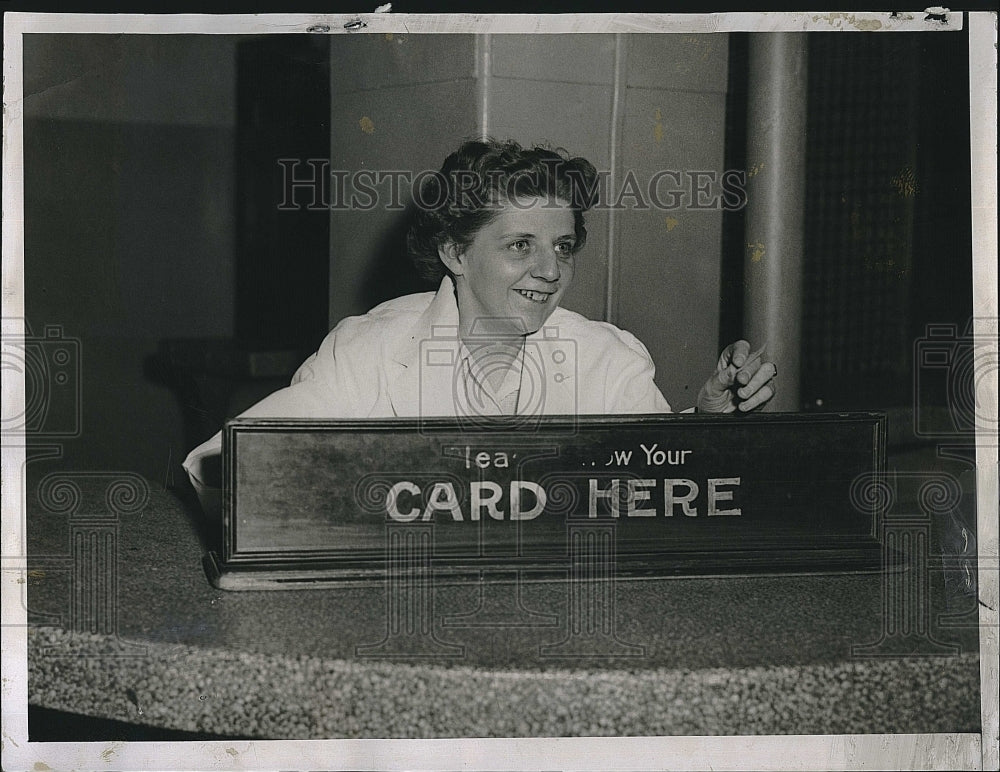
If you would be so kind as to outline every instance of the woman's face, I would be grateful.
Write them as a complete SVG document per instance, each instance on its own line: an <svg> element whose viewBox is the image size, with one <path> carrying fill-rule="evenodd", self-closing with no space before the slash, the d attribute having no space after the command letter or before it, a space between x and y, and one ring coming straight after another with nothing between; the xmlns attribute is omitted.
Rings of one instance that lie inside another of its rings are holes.
<svg viewBox="0 0 1000 772"><path fill-rule="evenodd" d="M574 248L576 240L573 209L561 200L554 206L542 198L521 198L516 204L504 203L496 217L479 231L470 245L461 253L453 244L442 249L442 258L455 276L461 334L466 337L474 329L504 334L530 334L540 329L559 303L574 276Z"/></svg>

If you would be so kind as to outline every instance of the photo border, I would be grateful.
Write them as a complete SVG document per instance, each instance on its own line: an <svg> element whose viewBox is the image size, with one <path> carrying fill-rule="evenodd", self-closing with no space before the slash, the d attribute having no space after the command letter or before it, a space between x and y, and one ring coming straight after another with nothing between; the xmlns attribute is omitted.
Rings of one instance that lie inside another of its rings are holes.
<svg viewBox="0 0 1000 772"><path fill-rule="evenodd" d="M27 565L4 566L2 574L3 624L3 768L8 769L52 768L263 769L272 768L379 769L466 768L515 769L538 768L614 769L712 768L725 769L998 768L997 658L998 589L997 458L996 437L977 432L977 468L981 698L982 734L460 739L166 742L28 743L27 738L27 617L20 600ZM222 34L299 33L340 34L429 33L546 33L798 31L933 31L962 29L963 14L946 12L932 17L924 12L888 13L792 13L527 15L431 14L152 15L7 13L4 18L3 317L24 319L22 34L35 33ZM996 13L969 13L970 58L974 318L990 320L979 333L992 337L995 362L997 326ZM24 444L8 434L2 446L2 555L25 555ZM24 409L24 381L4 370L2 399ZM985 372L985 395L997 398L997 371Z"/></svg>

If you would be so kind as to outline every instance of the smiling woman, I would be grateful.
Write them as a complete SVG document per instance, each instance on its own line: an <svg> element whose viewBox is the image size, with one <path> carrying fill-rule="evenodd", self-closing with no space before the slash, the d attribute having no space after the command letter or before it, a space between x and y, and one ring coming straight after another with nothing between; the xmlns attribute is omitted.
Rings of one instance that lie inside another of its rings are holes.
<svg viewBox="0 0 1000 772"><path fill-rule="evenodd" d="M425 276L440 281L438 292L409 295L385 302L364 315L343 319L294 375L291 385L271 395L242 414L247 417L339 418L633 414L672 412L654 381L655 367L646 347L629 332L560 308L560 301L574 278L576 256L587 240L583 214L595 203L597 170L587 160L544 148L523 149L516 142L468 141L446 159L440 172L428 177L417 198L418 210L407 239L410 253ZM754 410L772 398L776 366L751 355L746 340L728 346L698 396L699 411L727 412ZM222 437L218 434L191 452L184 465L207 511L218 509L220 481L208 470L217 469Z"/></svg>
<svg viewBox="0 0 1000 772"><path fill-rule="evenodd" d="M446 159L440 173L427 179L419 196L416 218L408 236L408 248L425 277L439 282L448 274L455 283L462 337L468 338L474 323L491 325L493 332L523 335L537 331L556 307L574 277L574 256L586 243L584 213L593 204L598 172L588 161L543 148L523 149L514 142L466 142Z"/></svg>

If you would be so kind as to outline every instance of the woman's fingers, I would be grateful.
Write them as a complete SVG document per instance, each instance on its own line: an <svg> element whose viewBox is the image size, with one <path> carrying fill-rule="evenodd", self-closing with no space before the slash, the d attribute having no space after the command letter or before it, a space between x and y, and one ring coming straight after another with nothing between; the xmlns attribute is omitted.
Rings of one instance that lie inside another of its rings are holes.
<svg viewBox="0 0 1000 772"><path fill-rule="evenodd" d="M739 405L739 409L745 412L753 410L770 400L775 394L773 379L776 375L777 369L775 363L767 362L759 367L746 385L736 390L736 396L742 400Z"/></svg>
<svg viewBox="0 0 1000 772"><path fill-rule="evenodd" d="M759 390L747 399L740 402L737 408L742 412L748 412L754 410L763 405L773 397L775 393L773 385L765 385Z"/></svg>
<svg viewBox="0 0 1000 772"><path fill-rule="evenodd" d="M738 370L733 381L740 386L747 386L755 375L761 370L762 363L758 357L747 362L745 366Z"/></svg>
<svg viewBox="0 0 1000 772"><path fill-rule="evenodd" d="M744 340L739 340L727 346L722 352L718 364L717 368L720 372L732 364L737 368L742 367L746 361L750 351L750 344Z"/></svg>
<svg viewBox="0 0 1000 772"><path fill-rule="evenodd" d="M774 396L774 388L771 382L778 371L774 363L761 361L766 344L751 354L749 342L740 340L726 347L721 355L716 372L709 379L699 394L698 409L704 412L719 412L730 413L736 411L748 412L761 406Z"/></svg>
<svg viewBox="0 0 1000 772"><path fill-rule="evenodd" d="M736 395L742 399L746 399L751 397L774 378L776 374L776 366L772 363L768 362L755 367L751 364L745 369L737 374L737 382L744 384L736 390ZM751 369L753 369L752 375L747 377L745 381L739 377Z"/></svg>

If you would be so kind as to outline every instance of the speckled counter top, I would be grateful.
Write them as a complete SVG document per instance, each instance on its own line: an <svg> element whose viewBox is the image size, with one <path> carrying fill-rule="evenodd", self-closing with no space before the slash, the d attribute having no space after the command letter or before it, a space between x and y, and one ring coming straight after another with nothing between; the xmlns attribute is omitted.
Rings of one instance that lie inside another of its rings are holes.
<svg viewBox="0 0 1000 772"><path fill-rule="evenodd" d="M140 510L118 515L113 527L115 602L93 617L82 617L70 560L72 516L39 503L29 485L29 702L37 706L167 728L246 737L276 738L972 732L979 731L978 629L970 625L938 627L939 615L956 612L935 596L928 635L915 639L920 656L903 656L885 646L862 652L851 647L878 642L884 633L880 574L687 578L618 580L614 587L613 634L574 635L570 619L568 582L551 581L522 584L518 609L514 586L501 583L484 590L472 583L435 587L428 632L388 639L387 594L384 585L262 592L223 592L210 587L201 566L206 541L194 513L171 492L150 485L149 501ZM103 508L84 483L79 513ZM480 604L483 591L487 608L516 617L467 617Z"/></svg>

